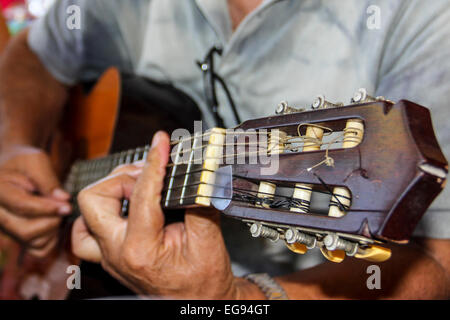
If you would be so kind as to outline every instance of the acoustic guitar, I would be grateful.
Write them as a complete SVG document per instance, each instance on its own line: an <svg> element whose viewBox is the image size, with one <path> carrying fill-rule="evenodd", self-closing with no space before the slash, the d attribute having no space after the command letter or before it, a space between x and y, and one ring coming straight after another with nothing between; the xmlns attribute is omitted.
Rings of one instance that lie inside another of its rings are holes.
<svg viewBox="0 0 450 320"><path fill-rule="evenodd" d="M379 262L389 259L392 253L383 245L388 242L407 243L420 219L435 198L444 188L449 167L435 137L429 110L406 99L395 103L382 97L372 97L363 89L359 89L348 105L328 102L322 95L316 99L309 110L297 109L282 101L276 110L276 115L247 121L233 129L213 128L203 132L194 132L194 120L201 120L201 114L193 101L181 92L167 85L158 84L134 77L121 79L117 70L109 69L87 95L78 94L63 123L64 130L55 135L50 152L55 160L55 167L65 179L65 187L74 197L81 189L105 176L118 165L145 159L149 149L148 142L156 130L164 129L169 132L182 127L172 138L171 161L168 166L161 204L165 210L179 210L195 206L211 206L221 211L224 215L241 220L248 228L250 237L261 237L284 242L289 249L299 254L318 248L328 260L338 263L349 257ZM67 297L65 265L80 263L70 253L68 241L61 241L59 253L45 261L28 257L21 246L10 241L3 249L6 254L1 285L2 298L43 298L58 299ZM95 297L126 293L98 268L95 272L91 272L92 288L100 289L82 297ZM63 240L70 232L69 221L61 233ZM46 278L46 285L39 285L39 279ZM171 211L168 217L178 217ZM124 200L124 213L128 204Z"/></svg>

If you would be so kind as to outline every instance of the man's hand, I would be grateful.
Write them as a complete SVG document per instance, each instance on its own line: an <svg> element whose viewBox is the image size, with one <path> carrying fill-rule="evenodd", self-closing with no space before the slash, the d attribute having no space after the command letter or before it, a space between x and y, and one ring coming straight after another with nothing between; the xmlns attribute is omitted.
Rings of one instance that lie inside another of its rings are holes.
<svg viewBox="0 0 450 320"><path fill-rule="evenodd" d="M60 188L58 180L53 170L49 157L40 149L24 146L15 146L2 150L0 158L0 226L3 230L28 246L28 252L36 256L46 256L55 246L58 240L58 227L61 221L61 216L70 214L71 210L68 194Z"/></svg>
<svg viewBox="0 0 450 320"><path fill-rule="evenodd" d="M78 200L83 216L76 221L72 233L72 244L74 253L83 259L94 262L100 262L105 269L124 284L139 294L152 295L169 298L210 299L230 299L241 298L252 290L256 290L253 285L244 280L235 278L231 272L230 261L221 232L218 213L202 210L187 210L184 223L177 223L164 226L164 217L160 204L166 165L168 161L169 141L167 134L157 133L154 138L147 163L119 167L108 177L82 191L79 195ZM130 207L128 219L121 217L121 199L129 199ZM260 294L259 298L265 298Z"/></svg>

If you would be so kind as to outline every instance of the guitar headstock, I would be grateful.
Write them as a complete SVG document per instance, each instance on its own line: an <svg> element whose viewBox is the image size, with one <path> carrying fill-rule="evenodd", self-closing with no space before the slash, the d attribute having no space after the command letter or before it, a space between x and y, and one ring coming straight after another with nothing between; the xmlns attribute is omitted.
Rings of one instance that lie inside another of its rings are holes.
<svg viewBox="0 0 450 320"><path fill-rule="evenodd" d="M245 122L233 131L234 137L230 139L227 131L224 145L236 146L235 153L225 152L227 160L220 164L215 176L215 187L212 193L212 204L227 215L240 219L247 223L253 236L285 241L290 249L302 254L310 248L319 247L328 259L339 262L347 255L374 261L384 261L390 256L390 251L378 245L386 241L406 243L420 219L435 198L444 187L448 169L447 162L435 137L429 110L412 102L404 100L394 103L381 97L375 98L368 96L365 90L360 89L348 105L327 102L323 96L318 97L309 111L296 109L283 102L277 107L277 115ZM314 209L314 199L320 195L328 198L329 208L318 210Z"/></svg>

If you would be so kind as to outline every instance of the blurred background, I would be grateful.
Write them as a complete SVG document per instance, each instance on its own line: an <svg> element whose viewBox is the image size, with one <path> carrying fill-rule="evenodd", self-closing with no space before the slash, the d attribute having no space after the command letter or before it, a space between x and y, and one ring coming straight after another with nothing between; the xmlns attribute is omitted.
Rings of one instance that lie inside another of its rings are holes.
<svg viewBox="0 0 450 320"><path fill-rule="evenodd" d="M47 10L56 0L0 0L0 5L10 33L15 34L27 26L34 19L44 15Z"/></svg>

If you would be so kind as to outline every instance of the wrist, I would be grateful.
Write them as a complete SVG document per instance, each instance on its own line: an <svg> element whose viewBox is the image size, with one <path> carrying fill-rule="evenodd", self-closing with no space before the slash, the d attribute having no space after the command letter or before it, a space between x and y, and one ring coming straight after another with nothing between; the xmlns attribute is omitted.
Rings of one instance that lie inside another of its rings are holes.
<svg viewBox="0 0 450 320"><path fill-rule="evenodd" d="M3 135L5 136L0 137L0 152L7 152L12 150L16 150L19 148L25 147L34 148L38 149L39 147L36 143L30 140L18 137L11 137L7 135Z"/></svg>
<svg viewBox="0 0 450 320"><path fill-rule="evenodd" d="M2 149L11 146L18 145L37 146L41 143L37 142L40 141L40 134L36 133L33 134L21 126L10 123L6 121L2 121L1 126L3 127L1 132L0 139L0 145Z"/></svg>
<svg viewBox="0 0 450 320"><path fill-rule="evenodd" d="M2 145L0 151L0 164L4 163L17 156L22 155L26 155L40 153L46 152L45 151L39 148L31 146L32 145L12 144L5 145L7 146Z"/></svg>
<svg viewBox="0 0 450 320"><path fill-rule="evenodd" d="M266 300L267 298L266 296L258 286L254 283L244 278L235 278L235 294L234 299L237 300Z"/></svg>

